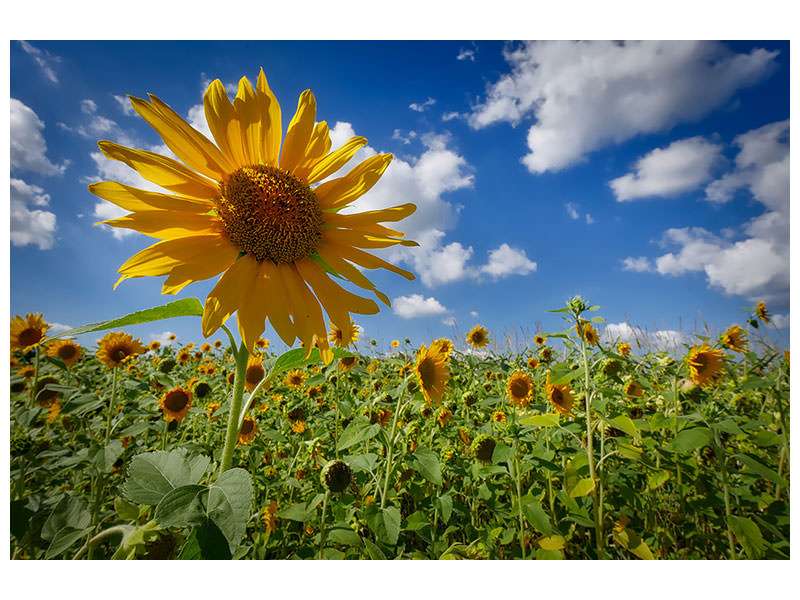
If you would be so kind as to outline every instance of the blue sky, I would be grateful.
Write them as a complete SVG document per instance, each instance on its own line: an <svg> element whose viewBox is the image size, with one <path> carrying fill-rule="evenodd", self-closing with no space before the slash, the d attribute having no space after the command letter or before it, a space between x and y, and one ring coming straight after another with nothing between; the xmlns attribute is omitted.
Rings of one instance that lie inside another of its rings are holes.
<svg viewBox="0 0 800 600"><path fill-rule="evenodd" d="M124 95L156 94L202 131L202 93L216 77L230 88L244 75L253 82L262 66L288 121L304 88L314 90L320 119L329 122L335 147L355 133L370 140L355 158L390 151L396 158L383 178L359 204L365 208L414 202L419 211L399 227L422 246L389 254L393 261L418 274L413 283L389 273L374 272L373 280L393 301L393 308L356 320L381 347L408 336L416 344L447 335L460 341L472 324L484 324L501 343L508 332L519 343L538 330L561 330L559 317L546 313L576 293L601 306L609 336L631 337L631 325L674 343L706 324L715 331L743 321L742 308L765 299L778 327L769 333L780 345L788 345L789 301L789 44L782 42L470 42L140 42L10 41L11 148L10 315L38 312L61 326L78 326L164 303L174 298L160 295L161 278L130 279L112 291L118 266L152 240L138 233L123 236L93 223L117 213L85 189L89 182L112 179L136 185L132 170L100 157L96 143L100 138L160 152L161 140L130 108ZM181 342L202 341L197 319L184 318L130 328L146 342L174 331ZM215 280L191 285L176 297L205 297ZM81 339L91 345L97 334Z"/></svg>

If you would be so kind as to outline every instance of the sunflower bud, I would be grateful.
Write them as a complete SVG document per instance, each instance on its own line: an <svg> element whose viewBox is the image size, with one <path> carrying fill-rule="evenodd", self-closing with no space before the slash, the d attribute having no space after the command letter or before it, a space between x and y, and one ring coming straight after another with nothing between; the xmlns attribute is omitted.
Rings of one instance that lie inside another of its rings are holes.
<svg viewBox="0 0 800 600"><path fill-rule="evenodd" d="M586 304L580 296L576 296L569 300L567 306L576 316L580 316L587 308Z"/></svg>
<svg viewBox="0 0 800 600"><path fill-rule="evenodd" d="M352 478L352 472L350 467L342 461L338 460L331 460L323 468L321 474L321 481L330 492L342 492L350 485Z"/></svg>

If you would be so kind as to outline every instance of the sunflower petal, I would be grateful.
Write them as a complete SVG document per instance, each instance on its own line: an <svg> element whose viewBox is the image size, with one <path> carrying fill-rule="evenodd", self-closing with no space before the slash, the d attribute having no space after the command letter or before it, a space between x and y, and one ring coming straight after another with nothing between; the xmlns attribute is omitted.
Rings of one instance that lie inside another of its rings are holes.
<svg viewBox="0 0 800 600"><path fill-rule="evenodd" d="M277 271L276 265L270 261L266 260L261 262L266 285L261 289L256 291L259 297L265 304L267 308L267 316L272 326L281 338L288 346L292 345L296 337L294 325L291 320L288 299L288 294L282 280Z"/></svg>
<svg viewBox="0 0 800 600"><path fill-rule="evenodd" d="M370 290L383 302L389 307L391 304L387 296L378 290L372 282L360 271L348 262L340 257L336 251L325 246L321 246L318 251L324 261L339 274L363 289Z"/></svg>
<svg viewBox="0 0 800 600"><path fill-rule="evenodd" d="M293 173L294 168L300 165L304 157L304 154L314 128L316 113L316 102L312 90L305 90L299 98L297 110L288 127L280 159L280 167Z"/></svg>
<svg viewBox="0 0 800 600"><path fill-rule="evenodd" d="M324 270L314 261L309 259L296 262L295 266L301 275L311 286L327 312L340 329L344 329L343 324L350 324L350 312L367 315L379 313L379 308L375 302L349 292L330 279Z"/></svg>
<svg viewBox="0 0 800 600"><path fill-rule="evenodd" d="M134 188L115 181L106 181L90 184L88 188L90 192L126 210L134 212L138 211L157 210L175 211L187 213L203 214L214 208L214 204L205 200L176 196Z"/></svg>
<svg viewBox="0 0 800 600"><path fill-rule="evenodd" d="M210 84L204 95L204 108L207 122L210 130L217 144L225 155L231 157L232 161L236 167L242 167L247 165L246 158L242 141L241 131L235 110L229 99L221 81L217 79Z"/></svg>
<svg viewBox="0 0 800 600"><path fill-rule="evenodd" d="M372 235L355 230L333 229L325 229L323 233L324 239L344 244L361 248L383 248L392 246L398 244L405 246L413 247L420 246L417 242L409 240L403 240L387 237Z"/></svg>
<svg viewBox="0 0 800 600"><path fill-rule="evenodd" d="M336 227L343 227L347 228L356 227L361 227L378 223L399 221L413 214L416 210L416 205L409 203L405 204L383 209L349 214L335 213L327 213L325 216L326 223Z"/></svg>
<svg viewBox="0 0 800 600"><path fill-rule="evenodd" d="M158 242L140 251L132 256L119 267L118 272L123 275L114 287L126 278L146 276L159 276L168 274L174 267L191 262L204 255L222 252L233 245L219 235L201 235Z"/></svg>
<svg viewBox="0 0 800 600"><path fill-rule="evenodd" d="M349 173L344 176L321 184L314 190L320 202L321 207L325 210L342 207L352 202L371 189L379 179L391 162L393 155L389 154L383 154L370 157L352 169Z"/></svg>
<svg viewBox="0 0 800 600"><path fill-rule="evenodd" d="M249 255L244 255L239 258L223 275L209 294L206 300L202 320L202 330L204 337L210 336L238 309L242 295L255 277L258 267L257 261Z"/></svg>
<svg viewBox="0 0 800 600"><path fill-rule="evenodd" d="M327 242L332 251L336 253L343 258L351 261L365 268L373 269L384 268L404 277L409 280L414 280L415 276L411 273L393 265L371 254L350 246L338 244L334 242Z"/></svg>
<svg viewBox="0 0 800 600"><path fill-rule="evenodd" d="M347 163L359 149L367 143L367 139L363 137L357 136L350 139L341 147L318 161L310 171L306 179L309 184L315 183L324 179L337 171Z"/></svg>
<svg viewBox="0 0 800 600"><path fill-rule="evenodd" d="M109 141L103 140L97 144L107 158L123 162L135 170L145 179L178 194L203 199L219 197L219 191L215 183L176 161L152 152L127 148Z"/></svg>
<svg viewBox="0 0 800 600"><path fill-rule="evenodd" d="M308 288L295 266L282 263L276 266L288 292L294 323L300 338L306 346L306 359L313 348L314 336L320 339L326 338L326 330L321 308L318 300Z"/></svg>
<svg viewBox="0 0 800 600"><path fill-rule="evenodd" d="M302 179L307 179L308 174L317 162L327 155L330 149L331 143L327 122L323 121L315 125L308 144L305 150L303 158L300 164L294 169L293 174Z"/></svg>
<svg viewBox="0 0 800 600"><path fill-rule="evenodd" d="M203 259L187 263L174 267L162 286L162 294L175 294L191 283L208 279L217 275L231 266L236 259L239 252L237 248L228 244L220 247L214 252L203 255Z"/></svg>
<svg viewBox="0 0 800 600"><path fill-rule="evenodd" d="M259 74L257 82L257 96L261 123L261 157L265 164L278 167L281 146L282 132L282 121L280 104L268 85L264 72L262 67Z"/></svg>
<svg viewBox="0 0 800 600"><path fill-rule="evenodd" d="M266 308L258 296L256 289L259 285L259 281L263 279L263 274L260 263L257 265L255 273L251 281L245 282L237 312L237 327L243 343L248 352L252 354L257 340L264 331Z"/></svg>
<svg viewBox="0 0 800 600"><path fill-rule="evenodd" d="M240 135L247 164L258 164L261 159L261 122L256 94L246 77L242 77L239 82L238 91L233 103L241 131Z"/></svg>
<svg viewBox="0 0 800 600"><path fill-rule="evenodd" d="M199 215L168 211L140 211L118 218L99 222L115 227L131 229L150 236L161 239L171 239L195 235L210 234L219 231L219 218L209 215Z"/></svg>

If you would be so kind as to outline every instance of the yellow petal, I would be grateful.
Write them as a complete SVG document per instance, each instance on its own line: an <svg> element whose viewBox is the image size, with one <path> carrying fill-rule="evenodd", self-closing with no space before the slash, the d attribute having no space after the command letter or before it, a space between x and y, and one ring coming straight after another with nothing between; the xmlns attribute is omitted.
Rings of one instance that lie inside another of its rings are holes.
<svg viewBox="0 0 800 600"><path fill-rule="evenodd" d="M257 340L263 333L266 313L266 307L256 294L256 288L263 277L260 264L258 264L254 276L250 282L245 282L237 312L237 327L243 343L248 352L252 354Z"/></svg>
<svg viewBox="0 0 800 600"><path fill-rule="evenodd" d="M326 330L321 308L318 301L307 287L295 266L282 263L276 266L287 290L291 304L290 308L298 336L304 342L306 349L306 357L308 357L313 347L314 335L321 339L326 337Z"/></svg>
<svg viewBox="0 0 800 600"><path fill-rule="evenodd" d="M164 210L203 214L215 207L213 203L205 200L176 196L144 190L113 181L105 181L92 184L88 186L90 192L128 211Z"/></svg>
<svg viewBox="0 0 800 600"><path fill-rule="evenodd" d="M336 227L340 227L349 228L375 224L382 222L388 222L399 221L414 213L416 209L416 205L408 203L401 205L384 209L349 214L333 213L326 213L325 218L326 224Z"/></svg>
<svg viewBox="0 0 800 600"><path fill-rule="evenodd" d="M114 287L126 278L146 276L159 276L168 274L172 269L180 265L201 260L204 255L222 252L227 248L232 246L227 240L218 235L202 235L175 239L158 242L140 251L132 256L120 266L118 270L123 276Z"/></svg>
<svg viewBox="0 0 800 600"><path fill-rule="evenodd" d="M378 298L388 306L392 306L387 296L378 290L372 282L367 278L356 268L348 262L343 259L330 247L324 245L319 248L318 253L325 262L340 275L344 277L356 285L364 289L372 291Z"/></svg>
<svg viewBox="0 0 800 600"><path fill-rule="evenodd" d="M222 276L206 299L202 321L202 331L205 338L216 331L239 307L243 293L254 279L258 268L258 262L249 255L244 255L239 258Z"/></svg>
<svg viewBox="0 0 800 600"><path fill-rule="evenodd" d="M414 247L419 245L417 242L408 240L400 240L376 235L372 235L355 230L331 229L325 229L323 232L323 239L342 244L363 248L383 248L399 244L405 246Z"/></svg>
<svg viewBox="0 0 800 600"><path fill-rule="evenodd" d="M242 77L239 82L239 88L233 104L240 127L240 134L247 164L259 164L261 157L261 122L256 94L246 77Z"/></svg>
<svg viewBox="0 0 800 600"><path fill-rule="evenodd" d="M355 295L341 287L330 279L322 267L310 258L295 263L296 268L305 281L309 283L327 312L338 326L343 329L342 324L349 325L350 321L350 312L369 315L379 313L379 308L374 301Z"/></svg>
<svg viewBox="0 0 800 600"><path fill-rule="evenodd" d="M191 283L208 279L217 275L231 266L238 256L239 250L232 245L227 244L210 253L204 254L201 260L176 266L172 270L162 286L162 294L175 294Z"/></svg>
<svg viewBox="0 0 800 600"><path fill-rule="evenodd" d="M321 207L325 210L342 207L354 201L374 186L391 162L393 157L390 153L370 157L352 169L349 173L344 176L321 184L314 189L315 193L320 202Z"/></svg>
<svg viewBox="0 0 800 600"><path fill-rule="evenodd" d="M294 325L290 318L288 293L278 272L276 265L268 260L264 260L262 264L262 272L264 276L264 283L265 287L257 292L267 308L267 316L272 326L287 346L291 346L296 338Z"/></svg>
<svg viewBox="0 0 800 600"><path fill-rule="evenodd" d="M147 121L156 131L170 150L182 161L191 168L205 176L218 181L222 180L225 174L224 161L220 152L208 139L188 124L165 104L152 95L153 104L142 99L128 96L135 111Z"/></svg>
<svg viewBox="0 0 800 600"><path fill-rule="evenodd" d="M324 179L337 171L346 164L361 147L367 143L367 139L363 137L353 137L341 147L320 160L313 166L306 179L309 184L315 183Z"/></svg>
<svg viewBox="0 0 800 600"><path fill-rule="evenodd" d="M261 130L261 157L265 164L278 167L282 137L282 125L281 108L275 96L269 87L262 67L259 74L257 82L257 96L260 116L262 121Z"/></svg>
<svg viewBox="0 0 800 600"><path fill-rule="evenodd" d="M123 162L138 172L145 179L178 194L203 199L215 198L219 196L219 191L216 183L200 175L177 161L151 152L127 148L109 141L100 141L98 145L103 153L107 158Z"/></svg>
<svg viewBox="0 0 800 600"><path fill-rule="evenodd" d="M384 268L404 277L409 280L414 280L415 276L411 273L395 266L373 255L353 247L339 244L331 242L327 242L331 250L343 258L351 261L365 268L373 269Z"/></svg>
<svg viewBox="0 0 800 600"><path fill-rule="evenodd" d="M327 122L323 121L315 125L302 159L299 165L294 168L293 173L297 178L306 179L313 166L329 152L331 143Z"/></svg>
<svg viewBox="0 0 800 600"><path fill-rule="evenodd" d="M292 172L296 166L300 165L302 161L315 124L316 110L316 102L312 90L305 90L299 98L297 110L288 127L280 159L280 167Z"/></svg>
<svg viewBox="0 0 800 600"><path fill-rule="evenodd" d="M221 81L217 79L210 84L204 95L204 108L207 122L210 130L218 146L237 168L247 165L242 139L241 131L235 110L229 99Z"/></svg>
<svg viewBox="0 0 800 600"><path fill-rule="evenodd" d="M171 239L196 235L209 234L218 232L220 228L220 220L216 217L208 215L201 215L167 211L141 211L122 217L99 222L115 227L131 229L150 236L161 239Z"/></svg>

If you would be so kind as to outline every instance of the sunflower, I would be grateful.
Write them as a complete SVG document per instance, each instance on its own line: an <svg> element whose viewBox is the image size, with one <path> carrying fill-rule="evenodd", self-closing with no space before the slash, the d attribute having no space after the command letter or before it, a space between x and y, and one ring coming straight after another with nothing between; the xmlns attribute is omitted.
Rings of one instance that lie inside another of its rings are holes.
<svg viewBox="0 0 800 600"><path fill-rule="evenodd" d="M550 373L548 370L545 386L545 392L548 399L554 406L557 412L565 416L574 416L571 410L574 401L573 392L568 383L559 385L551 383Z"/></svg>
<svg viewBox="0 0 800 600"><path fill-rule="evenodd" d="M148 344L147 349L150 351L157 351L161 346L161 342L157 340L154 340Z"/></svg>
<svg viewBox="0 0 800 600"><path fill-rule="evenodd" d="M530 356L527 361L527 365L529 369L534 370L538 368L539 364L539 361L536 357Z"/></svg>
<svg viewBox="0 0 800 600"><path fill-rule="evenodd" d="M760 301L757 305L756 309L756 313L757 317L766 323L769 323L771 319L771 316L768 311L766 305L764 301Z"/></svg>
<svg viewBox="0 0 800 600"><path fill-rule="evenodd" d="M290 427L293 432L300 434L304 433L306 429L306 425L305 421L299 420L291 423Z"/></svg>
<svg viewBox="0 0 800 600"><path fill-rule="evenodd" d="M48 410L47 423L51 424L55 422L59 415L61 410L61 405L59 400L55 400L49 407Z"/></svg>
<svg viewBox="0 0 800 600"><path fill-rule="evenodd" d="M534 392L533 384L529 376L517 370L508 380L506 388L510 401L513 405L519 408L527 408L530 404L533 398Z"/></svg>
<svg viewBox="0 0 800 600"><path fill-rule="evenodd" d="M247 444L253 441L255 437L257 426L255 419L246 416L243 421L238 435L237 442L240 444Z"/></svg>
<svg viewBox="0 0 800 600"><path fill-rule="evenodd" d="M448 370L449 358L442 350L442 345L437 345L434 341L429 349L423 344L418 352L415 368L415 373L425 400L429 405L434 399L437 403L442 401L442 396L447 390L450 375Z"/></svg>
<svg viewBox="0 0 800 600"><path fill-rule="evenodd" d="M445 427L450 420L452 416L452 411L446 407L442 407L438 413L436 418L440 425L440 427Z"/></svg>
<svg viewBox="0 0 800 600"><path fill-rule="evenodd" d="M355 365L357 361L357 357L353 356L348 356L340 359L339 364L339 368L348 371Z"/></svg>
<svg viewBox="0 0 800 600"><path fill-rule="evenodd" d="M630 380L626 385L624 391L626 395L635 397L639 397L643 396L643 389L639 383L634 380Z"/></svg>
<svg viewBox="0 0 800 600"><path fill-rule="evenodd" d="M446 338L442 338L434 341L431 345L431 349L442 354L447 358L448 362L453 349L453 342Z"/></svg>
<svg viewBox="0 0 800 600"><path fill-rule="evenodd" d="M231 371L233 372L228 373L226 378L229 384L233 386L235 379L235 371Z"/></svg>
<svg viewBox="0 0 800 600"><path fill-rule="evenodd" d="M40 313L34 314L29 312L24 318L18 315L10 320L10 350L21 350L25 352L35 347L40 343L51 326L43 320L43 315Z"/></svg>
<svg viewBox="0 0 800 600"><path fill-rule="evenodd" d="M52 377L46 377L42 379L39 379L34 389L34 396L36 403L40 406L49 406L58 400L58 392L51 389L44 389L49 385L58 385L59 381Z"/></svg>
<svg viewBox="0 0 800 600"><path fill-rule="evenodd" d="M271 501L264 509L262 513L262 520L265 524L266 532L268 536L275 531L279 519L276 515L278 509L278 505L275 501Z"/></svg>
<svg viewBox="0 0 800 600"><path fill-rule="evenodd" d="M489 344L490 340L489 333L487 329L481 325L475 325L466 335L466 343L476 349L483 349Z"/></svg>
<svg viewBox="0 0 800 600"><path fill-rule="evenodd" d="M182 349L177 353L176 358L179 362L183 363L187 363L191 358L191 354L188 350L184 349Z"/></svg>
<svg viewBox="0 0 800 600"><path fill-rule="evenodd" d="M168 336L168 340L171 341L175 341L177 338L175 334L171 334Z"/></svg>
<svg viewBox="0 0 800 600"><path fill-rule="evenodd" d="M506 416L504 412L500 411L495 411L492 416L493 421L498 422L502 424L506 424Z"/></svg>
<svg viewBox="0 0 800 600"><path fill-rule="evenodd" d="M281 108L261 70L255 90L245 76L240 81L235 101L231 103L220 79L211 83L204 96L205 119L217 145L193 128L155 95L148 100L130 97L133 107L159 134L168 148L182 161L100 140L99 146L105 157L123 162L171 194L146 191L115 182L100 182L89 186L90 192L127 210L132 214L104 222L108 225L136 230L162 240L133 256L119 268L120 279L168 275L161 293L174 294L190 283L223 274L206 299L201 329L207 338L234 312L244 345L251 353L267 319L289 347L298 337L309 356L315 337L318 341L326 364L334 357L326 339L322 307L342 330L350 329L350 312L373 315L380 310L374 301L347 292L327 276L333 272L375 295L389 306L389 300L358 269L385 268L412 280L415 276L361 249L418 245L402 239L403 235L377 223L402 220L417 209L413 204L347 215L341 212L376 183L393 158L390 153L372 156L341 177L320 183L343 167L368 140L356 136L332 153L328 123L316 120L316 101L310 89L303 92L282 144Z"/></svg>
<svg viewBox="0 0 800 600"><path fill-rule="evenodd" d="M256 341L256 347L261 349L263 350L268 348L271 341L262 337L259 337Z"/></svg>
<svg viewBox="0 0 800 600"><path fill-rule="evenodd" d="M105 335L98 343L99 348L96 354L100 362L111 368L121 365L131 358L146 351L139 338L134 339L130 334L126 334L122 332L112 332Z"/></svg>
<svg viewBox="0 0 800 600"><path fill-rule="evenodd" d="M218 348L217 349L221 348L223 344L221 340L215 340L213 344L214 348Z"/></svg>
<svg viewBox="0 0 800 600"><path fill-rule="evenodd" d="M330 329L328 339L335 347L341 348L345 348L359 340L359 330L356 325L354 320L350 319L349 325L346 329L342 329L332 322L329 322Z"/></svg>
<svg viewBox="0 0 800 600"><path fill-rule="evenodd" d="M376 411L373 411L370 416L370 420L371 424L377 423L384 427L388 425L391 419L393 412L392 410L385 408L381 408Z"/></svg>
<svg viewBox="0 0 800 600"><path fill-rule="evenodd" d="M699 348L695 344L689 352L686 359L692 381L701 387L711 384L721 375L723 367L723 360L724 354L719 350L715 350L710 347L706 341Z"/></svg>
<svg viewBox="0 0 800 600"><path fill-rule="evenodd" d="M176 421L179 425L187 414L192 402L191 384L185 388L178 386L168 391L159 399L159 404L164 414L166 422Z"/></svg>
<svg viewBox="0 0 800 600"><path fill-rule="evenodd" d="M630 344L626 343L622 343L620 344L619 344L617 349L618 349L619 354L625 357L629 356L631 349L631 348Z"/></svg>
<svg viewBox="0 0 800 600"><path fill-rule="evenodd" d="M576 330L578 337L584 339L587 344L591 346L596 345L599 339L597 331L592 327L591 323L585 321L580 323L576 323Z"/></svg>
<svg viewBox="0 0 800 600"><path fill-rule="evenodd" d="M552 360L552 349L546 346L540 349L539 357L541 361L547 363Z"/></svg>
<svg viewBox="0 0 800 600"><path fill-rule="evenodd" d="M534 342L539 346L545 345L546 341L546 337L545 337L541 335L536 335L534 338Z"/></svg>
<svg viewBox="0 0 800 600"><path fill-rule="evenodd" d="M210 352L211 348L211 344L210 344L206 342L200 346L202 352L206 353Z"/></svg>
<svg viewBox="0 0 800 600"><path fill-rule="evenodd" d="M253 355L248 359L245 377L245 389L251 393L261 381L265 377L266 373L262 364L262 357L259 355Z"/></svg>
<svg viewBox="0 0 800 600"><path fill-rule="evenodd" d="M220 408L221 404L217 402L210 402L206 408L207 415L209 419L215 420L214 413Z"/></svg>
<svg viewBox="0 0 800 600"><path fill-rule="evenodd" d="M297 390L302 388L306 380L307 376L300 369L294 369L289 371L284 380L284 383L291 389Z"/></svg>
<svg viewBox="0 0 800 600"><path fill-rule="evenodd" d="M390 345L391 345L392 348L398 348L400 344L400 341L398 340L393 340Z"/></svg>
<svg viewBox="0 0 800 600"><path fill-rule="evenodd" d="M20 368L17 373L26 379L33 378L36 373L36 368L32 365L27 365Z"/></svg>
<svg viewBox="0 0 800 600"><path fill-rule="evenodd" d="M726 330L721 339L722 345L735 352L744 353L749 344L746 332L737 325L733 325Z"/></svg>
<svg viewBox="0 0 800 600"><path fill-rule="evenodd" d="M208 364L205 368L206 375L211 376L215 375L217 373L217 369L216 365L212 364Z"/></svg>

